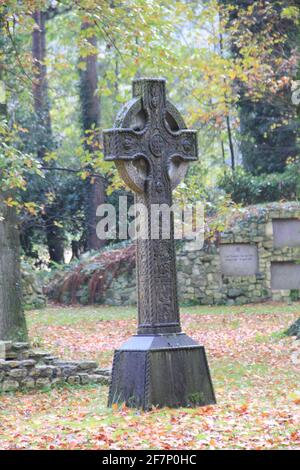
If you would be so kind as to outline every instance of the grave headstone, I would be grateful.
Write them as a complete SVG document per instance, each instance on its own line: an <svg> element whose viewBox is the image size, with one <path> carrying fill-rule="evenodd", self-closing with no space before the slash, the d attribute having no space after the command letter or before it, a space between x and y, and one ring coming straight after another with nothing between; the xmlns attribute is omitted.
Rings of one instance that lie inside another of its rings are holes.
<svg viewBox="0 0 300 470"><path fill-rule="evenodd" d="M148 409L152 406L165 406L174 407L192 405L204 405L215 403L215 398L204 348L181 331L177 294L176 263L174 241L174 222L171 218L171 231L169 239L151 239L150 223L146 229L149 237L137 238L138 332L115 352L113 364L112 379L109 395L109 405L125 402L129 406ZM133 81L133 99L122 109L113 128L104 132L104 152L106 161L114 161L121 176L128 186L134 191L136 203L143 204L149 212L153 204L165 204L172 205L172 191L184 176L189 162L197 159L197 142L196 131L187 130L183 119L177 109L166 99L165 79L139 79Z"/></svg>

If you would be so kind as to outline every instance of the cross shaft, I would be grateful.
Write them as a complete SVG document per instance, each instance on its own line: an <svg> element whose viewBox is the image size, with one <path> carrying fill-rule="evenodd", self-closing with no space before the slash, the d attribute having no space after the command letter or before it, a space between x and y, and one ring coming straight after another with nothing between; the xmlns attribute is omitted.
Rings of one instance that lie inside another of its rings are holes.
<svg viewBox="0 0 300 470"><path fill-rule="evenodd" d="M138 117L142 123L134 130L134 123L138 118L133 116L130 128L118 127L104 132L104 140L105 160L114 162L121 167L127 166L133 162L143 162L146 169L143 187L136 188L134 177L129 178L129 185L136 191L136 202L145 206L148 212L148 239L137 239L137 262L138 316L139 320L138 333L142 334L167 333L173 333L180 332L180 322L177 295L177 286L173 213L170 214L170 239L151 239L151 208L153 204L172 206L172 183L170 174L173 165L180 166L197 159L197 142L196 131L179 128L176 124L176 112L172 115L167 109L167 103L165 89L165 79L144 79L133 82L133 97L141 99L141 109ZM162 224L161 217L158 223Z"/></svg>

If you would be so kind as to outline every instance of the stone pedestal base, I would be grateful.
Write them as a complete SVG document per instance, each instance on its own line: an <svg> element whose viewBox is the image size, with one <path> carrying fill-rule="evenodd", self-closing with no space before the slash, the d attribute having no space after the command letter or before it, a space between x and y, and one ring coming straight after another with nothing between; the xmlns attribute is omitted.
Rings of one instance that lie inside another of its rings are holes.
<svg viewBox="0 0 300 470"><path fill-rule="evenodd" d="M146 410L154 406L164 407L201 406L217 403L215 397L205 353L204 347L199 345L185 334L181 334L159 335L150 336L144 335L136 335L123 344L121 348L115 352L113 364L112 379L109 395L109 406L115 403L126 403L126 406L140 408Z"/></svg>

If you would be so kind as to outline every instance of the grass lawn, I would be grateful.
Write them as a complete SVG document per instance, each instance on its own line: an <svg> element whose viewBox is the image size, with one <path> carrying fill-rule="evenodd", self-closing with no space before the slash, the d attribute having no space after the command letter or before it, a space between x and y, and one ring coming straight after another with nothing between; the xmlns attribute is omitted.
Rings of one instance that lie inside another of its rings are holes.
<svg viewBox="0 0 300 470"><path fill-rule="evenodd" d="M49 391L0 395L0 449L222 449L300 449L300 342L290 338L282 337L281 332L300 315L300 303L286 304L268 303L258 305L235 307L182 307L182 323L184 331L205 346L210 366L218 402L216 406L188 409L155 409L147 413L125 408L106 409L108 388L103 386L68 387ZM64 358L73 359L87 358L98 360L102 367L111 364L113 350L136 331L135 308L91 307L51 307L41 311L27 312L31 340L35 345Z"/></svg>

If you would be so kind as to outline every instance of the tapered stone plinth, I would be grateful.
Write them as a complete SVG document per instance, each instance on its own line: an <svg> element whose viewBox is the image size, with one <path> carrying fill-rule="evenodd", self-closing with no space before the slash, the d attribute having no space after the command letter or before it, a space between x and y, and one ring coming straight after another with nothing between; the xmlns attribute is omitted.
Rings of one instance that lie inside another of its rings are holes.
<svg viewBox="0 0 300 470"><path fill-rule="evenodd" d="M112 382L109 395L109 405L116 403L124 403L129 407L135 407L147 410L154 406L163 407L198 406L212 404L216 402L204 348L198 345L190 337L182 334L146 336L140 335L132 337L119 350L115 351L112 376Z"/></svg>

